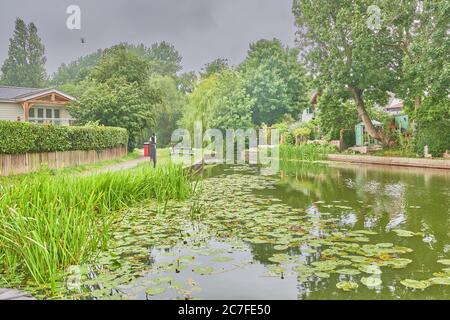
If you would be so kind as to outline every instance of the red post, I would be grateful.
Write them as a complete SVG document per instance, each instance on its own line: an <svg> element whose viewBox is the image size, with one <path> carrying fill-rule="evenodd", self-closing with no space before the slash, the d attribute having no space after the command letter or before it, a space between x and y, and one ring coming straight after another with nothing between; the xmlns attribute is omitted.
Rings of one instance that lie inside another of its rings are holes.
<svg viewBox="0 0 450 320"><path fill-rule="evenodd" d="M149 157L150 155L150 144L148 143L144 143L144 155L145 157Z"/></svg>

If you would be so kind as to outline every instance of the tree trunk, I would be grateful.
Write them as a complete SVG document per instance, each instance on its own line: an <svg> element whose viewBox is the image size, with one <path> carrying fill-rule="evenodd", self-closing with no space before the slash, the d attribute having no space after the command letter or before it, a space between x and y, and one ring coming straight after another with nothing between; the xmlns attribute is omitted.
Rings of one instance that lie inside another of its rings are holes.
<svg viewBox="0 0 450 320"><path fill-rule="evenodd" d="M365 129L371 137L381 142L385 145L389 146L390 142L389 137L385 134L381 128L377 129L373 124L366 109L364 101L362 97L362 90L357 88L349 87L356 105L357 111L360 118L363 122L365 126Z"/></svg>

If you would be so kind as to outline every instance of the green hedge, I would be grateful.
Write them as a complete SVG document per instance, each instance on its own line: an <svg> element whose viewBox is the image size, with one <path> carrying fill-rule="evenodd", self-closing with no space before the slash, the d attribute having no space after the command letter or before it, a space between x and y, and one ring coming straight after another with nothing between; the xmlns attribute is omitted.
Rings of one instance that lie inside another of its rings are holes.
<svg viewBox="0 0 450 320"><path fill-rule="evenodd" d="M414 151L418 154L423 156L424 147L428 145L430 154L435 157L441 157L448 150L450 150L450 120L445 119L440 121L436 121L432 123L423 124L418 128L414 138Z"/></svg>
<svg viewBox="0 0 450 320"><path fill-rule="evenodd" d="M84 127L73 126L73 127L66 126L44 125L22 122L0 121L0 154L18 154L78 150L99 150L123 146L127 146L128 140L128 134L126 129L111 127L92 126Z"/></svg>

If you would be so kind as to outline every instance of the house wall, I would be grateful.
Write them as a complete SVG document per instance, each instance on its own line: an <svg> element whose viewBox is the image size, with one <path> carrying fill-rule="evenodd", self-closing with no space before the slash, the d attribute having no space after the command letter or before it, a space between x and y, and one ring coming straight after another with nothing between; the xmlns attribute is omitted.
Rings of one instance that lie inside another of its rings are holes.
<svg viewBox="0 0 450 320"><path fill-rule="evenodd" d="M17 121L17 117L20 117L23 121L24 117L23 107L19 104L11 103L6 103L0 102L0 120L2 120Z"/></svg>

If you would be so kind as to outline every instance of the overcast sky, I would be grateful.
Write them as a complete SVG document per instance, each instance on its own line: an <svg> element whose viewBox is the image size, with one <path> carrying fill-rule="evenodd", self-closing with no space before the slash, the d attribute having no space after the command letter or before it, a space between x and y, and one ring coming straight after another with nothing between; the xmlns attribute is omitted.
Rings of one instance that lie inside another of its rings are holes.
<svg viewBox="0 0 450 320"><path fill-rule="evenodd" d="M28 23L34 22L46 47L47 71L52 74L62 62L69 62L78 57L121 42L150 45L155 42L164 40L174 44L183 57L184 71L194 70L199 71L204 64L218 57L228 58L232 64L238 64L244 59L250 43L262 38L270 39L275 37L281 39L285 45L294 46L295 31L293 15L291 11L292 0L0 0L0 63L3 63L8 51L9 39L13 33L15 17L20 17ZM81 7L81 30L69 30L66 26L67 15L66 10L71 3ZM81 44L80 37L85 38L86 44Z"/></svg>

